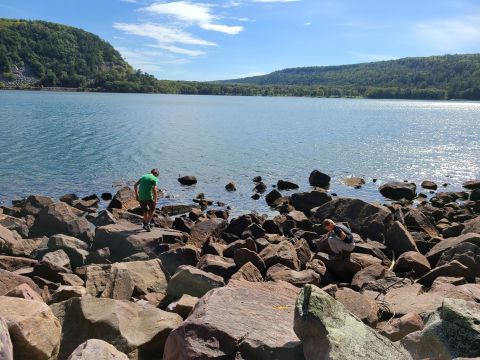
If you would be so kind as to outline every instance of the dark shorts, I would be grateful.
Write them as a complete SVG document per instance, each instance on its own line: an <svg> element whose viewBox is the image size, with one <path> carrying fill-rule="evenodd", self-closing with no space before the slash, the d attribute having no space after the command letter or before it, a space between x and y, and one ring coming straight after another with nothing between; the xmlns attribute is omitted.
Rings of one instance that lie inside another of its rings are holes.
<svg viewBox="0 0 480 360"><path fill-rule="evenodd" d="M155 210L156 205L154 201L152 200L139 200L140 206L143 212L151 211Z"/></svg>

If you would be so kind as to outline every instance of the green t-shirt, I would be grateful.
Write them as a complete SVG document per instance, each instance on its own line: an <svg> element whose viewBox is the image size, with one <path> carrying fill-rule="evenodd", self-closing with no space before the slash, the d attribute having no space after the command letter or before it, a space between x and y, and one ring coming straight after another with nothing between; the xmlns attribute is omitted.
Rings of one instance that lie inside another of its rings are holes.
<svg viewBox="0 0 480 360"><path fill-rule="evenodd" d="M154 174L149 173L142 176L140 180L139 188L138 193L140 202L141 201L152 200L154 199L153 192L153 188L156 184L157 186L158 178L153 175Z"/></svg>

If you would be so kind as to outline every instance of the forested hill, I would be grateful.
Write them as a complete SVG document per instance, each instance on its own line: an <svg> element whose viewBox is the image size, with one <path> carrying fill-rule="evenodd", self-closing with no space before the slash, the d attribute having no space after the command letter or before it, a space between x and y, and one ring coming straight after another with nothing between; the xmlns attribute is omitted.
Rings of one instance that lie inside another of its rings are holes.
<svg viewBox="0 0 480 360"><path fill-rule="evenodd" d="M221 83L262 85L317 86L350 88L365 92L366 96L376 93L397 91L407 96L412 92L428 91L444 93L446 98L465 98L480 99L480 54L469 54L465 55L453 55L403 58L396 60L337 66L323 66L290 68L270 73L266 75L223 81Z"/></svg>
<svg viewBox="0 0 480 360"><path fill-rule="evenodd" d="M108 80L109 76L111 79L124 78L135 71L124 61L119 53L112 46L95 35L79 29L63 25L41 21L33 21L0 19L0 71L5 81L35 85L36 82L44 86L80 87L94 85Z"/></svg>

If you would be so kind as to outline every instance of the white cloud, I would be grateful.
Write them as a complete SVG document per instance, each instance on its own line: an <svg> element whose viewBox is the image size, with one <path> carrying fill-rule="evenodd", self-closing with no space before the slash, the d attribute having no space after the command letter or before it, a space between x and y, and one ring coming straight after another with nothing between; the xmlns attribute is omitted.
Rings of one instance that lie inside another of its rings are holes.
<svg viewBox="0 0 480 360"><path fill-rule="evenodd" d="M228 34L233 35L240 33L243 29L243 27L241 26L231 26L216 24L209 23L205 23L200 25L201 28L205 30L209 30L221 32Z"/></svg>
<svg viewBox="0 0 480 360"><path fill-rule="evenodd" d="M156 40L159 44L169 44L178 43L190 45L209 46L214 46L215 43L198 38L189 33L179 29L151 23L130 24L128 23L115 23L113 27L126 33L132 35L142 36Z"/></svg>
<svg viewBox="0 0 480 360"><path fill-rule="evenodd" d="M181 20L194 23L208 23L214 20L215 18L210 12L210 5L206 4L195 4L185 1L176 1L178 2L162 3L156 3L142 9L143 10L151 13L163 15L168 15L173 16Z"/></svg>
<svg viewBox="0 0 480 360"><path fill-rule="evenodd" d="M168 45L157 44L153 45L149 45L147 46L161 49L166 50L173 53L178 54L186 55L194 57L200 56L206 54L206 52L199 50L194 50L182 48L172 45Z"/></svg>
<svg viewBox="0 0 480 360"><path fill-rule="evenodd" d="M119 1L130 3L138 3L138 1L136 0L121 0Z"/></svg>
<svg viewBox="0 0 480 360"><path fill-rule="evenodd" d="M174 65L183 64L189 61L185 59L173 58L165 53L164 52L148 50L144 49L129 49L121 47L115 47L127 61L135 68L141 69L146 72L156 72L158 73L163 71L165 65Z"/></svg>
<svg viewBox="0 0 480 360"><path fill-rule="evenodd" d="M304 26L310 26L313 24L310 22L306 22L305 21Z"/></svg>
<svg viewBox="0 0 480 360"><path fill-rule="evenodd" d="M432 46L438 50L443 51L462 51L465 47L476 46L479 51L480 41L480 16L468 16L466 17L419 23L415 24L413 28L413 34L417 41L424 42L426 46Z"/></svg>
<svg viewBox="0 0 480 360"><path fill-rule="evenodd" d="M158 15L173 16L176 20L190 24L195 24L205 30L221 32L232 35L238 34L243 30L243 26L232 26L214 23L214 21L219 19L219 16L212 14L211 9L213 6L209 4L201 3L191 3L190 1L181 1L162 3L155 3L149 6L143 8L140 10L153 14Z"/></svg>

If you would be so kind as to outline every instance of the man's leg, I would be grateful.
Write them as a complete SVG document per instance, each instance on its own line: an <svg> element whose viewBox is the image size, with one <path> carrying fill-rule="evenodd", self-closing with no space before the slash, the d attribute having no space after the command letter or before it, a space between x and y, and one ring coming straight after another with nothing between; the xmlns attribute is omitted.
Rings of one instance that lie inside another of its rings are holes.
<svg viewBox="0 0 480 360"><path fill-rule="evenodd" d="M335 236L329 236L328 239L328 243L330 247L330 248L335 255L337 255L341 250L339 247L339 242L342 240L340 240Z"/></svg>

